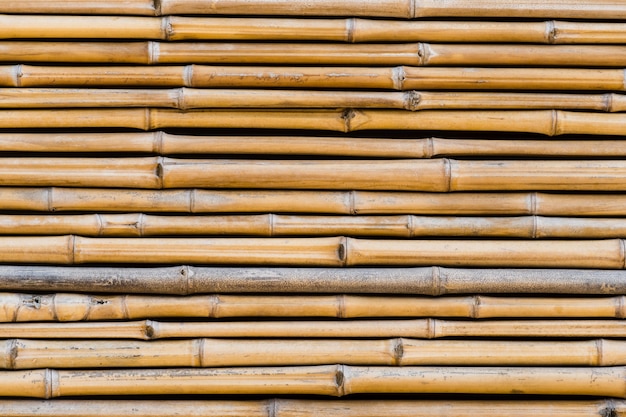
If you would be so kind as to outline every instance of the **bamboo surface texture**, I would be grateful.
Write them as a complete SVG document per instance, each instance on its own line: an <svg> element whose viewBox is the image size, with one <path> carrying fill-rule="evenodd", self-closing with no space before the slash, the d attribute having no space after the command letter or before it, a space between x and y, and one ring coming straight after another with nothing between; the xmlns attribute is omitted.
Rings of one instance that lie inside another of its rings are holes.
<svg viewBox="0 0 626 417"><path fill-rule="evenodd" d="M626 40L624 23L612 23L560 21L529 22L525 21L422 21L380 20L356 18L340 19L328 19L224 17L194 17L176 16L154 17L106 16L80 16L0 15L0 39L147 39L177 41L186 40L250 40L363 42L405 42L418 41L441 42L462 42L572 44L621 44Z"/></svg>
<svg viewBox="0 0 626 417"><path fill-rule="evenodd" d="M334 396L338 397L351 394L386 393L457 393L582 395L624 398L626 394L624 367L551 368L543 367L369 367L339 365L319 366L191 369L187 368L152 369L72 370L56 370L50 369L0 372L0 388L9 396L45 398L92 395L227 394L305 394Z"/></svg>
<svg viewBox="0 0 626 417"><path fill-rule="evenodd" d="M0 342L0 369L77 368L224 367L265 366L331 365L337 363L350 365L393 366L437 365L446 366L492 366L496 365L517 366L613 366L626 364L625 341L599 340L546 342L527 341L419 340L396 338L383 340L279 340L192 339L148 342L91 340L87 341L65 341L9 339Z"/></svg>
<svg viewBox="0 0 626 417"><path fill-rule="evenodd" d="M150 87L239 88L358 88L407 90L415 89L510 90L598 90L625 91L624 69L552 68L495 68L453 67L341 67L229 66L208 66L202 65L166 66L36 66L18 64L0 66L0 87L135 87L146 86Z"/></svg>

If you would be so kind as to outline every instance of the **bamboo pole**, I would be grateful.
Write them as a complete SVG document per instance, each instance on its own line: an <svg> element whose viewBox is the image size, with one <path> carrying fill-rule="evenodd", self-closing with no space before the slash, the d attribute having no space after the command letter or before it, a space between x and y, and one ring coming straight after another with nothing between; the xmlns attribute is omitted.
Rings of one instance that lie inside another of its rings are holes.
<svg viewBox="0 0 626 417"><path fill-rule="evenodd" d="M6 396L46 398L93 395L228 394L305 394L339 396L363 393L452 393L570 395L585 395L623 398L626 394L624 383L624 367L586 368L486 367L365 367L341 365L321 366L194 369L177 368L169 369L123 369L86 371L82 370L55 370L5 371L0 374L0 386Z"/></svg>
<svg viewBox="0 0 626 417"><path fill-rule="evenodd" d="M482 295L458 297L412 297L340 295L317 296L313 295L302 296L298 295L281 296L208 294L183 297L139 295L92 295L72 293L40 294L0 293L0 322L67 321L126 320L149 318L176 317L222 318L233 317L323 317L346 318L381 317L449 317L486 318L506 317L513 318L569 317L604 318L626 318L626 301L623 296L611 297L560 298L540 297L495 297Z"/></svg>
<svg viewBox="0 0 626 417"><path fill-rule="evenodd" d="M352 18L346 19L260 18L239 17L235 18L170 16L160 17L29 15L0 15L0 39L146 39L179 41L184 40L251 40L363 42L409 42L414 41L445 42L536 43L555 44L624 43L624 23L611 23L558 21L530 22L458 21L411 21Z"/></svg>
<svg viewBox="0 0 626 417"><path fill-rule="evenodd" d="M479 68L433 67L311 67L205 66L201 65L171 66L33 66L19 64L0 66L0 86L9 87L132 87L151 87L242 88L289 88L394 89L399 90L420 89L507 90L559 90L624 91L624 69L538 68Z"/></svg>
<svg viewBox="0 0 626 417"><path fill-rule="evenodd" d="M223 293L370 293L439 295L448 294L502 293L607 295L612 294L626 294L625 272L620 270L548 269L468 269L433 267L411 268L285 268L203 267L190 266L134 268L130 267L68 267L0 265L0 289L4 291L56 291L75 292L177 294Z"/></svg>
<svg viewBox="0 0 626 417"><path fill-rule="evenodd" d="M622 112L626 110L626 95L612 93L598 94L574 94L467 92L440 92L418 91L393 92L357 91L278 90L200 89L182 87L177 89L46 89L12 88L0 89L0 108L61 108L118 107L122 108L145 107L170 108L184 110L212 108L261 108L265 109L280 108L357 108L421 110L444 109L494 109L509 110L524 109L528 110L539 109L594 110L608 112Z"/></svg>
<svg viewBox="0 0 626 417"><path fill-rule="evenodd" d="M12 400L0 400L0 414L6 417L167 417L177 414L182 417L218 416L241 417L303 417L307 413L319 416L354 417L429 417L443 415L451 417L467 417L479 415L487 417L496 417L505 415L513 417L603 417L608 416L623 417L626 410L624 401L613 399L591 400L525 400L521 401L503 400L335 400L269 399L252 401L248 400L124 400L116 399L113 407L109 400L79 399L32 400L16 399Z"/></svg>
<svg viewBox="0 0 626 417"><path fill-rule="evenodd" d="M402 337L420 339L434 339L451 337L526 338L626 338L626 323L622 320L487 320L481 321L429 319L350 320L318 321L301 320L293 321L239 321L179 322L150 320L114 322L58 322L0 323L0 334L3 339L127 339L150 340L180 338L323 338L329 339L346 338L393 338Z"/></svg>
<svg viewBox="0 0 626 417"><path fill-rule="evenodd" d="M46 341L14 339L3 340L0 344L0 369L71 368L134 368L264 366L330 365L335 364L379 366L450 365L475 366L613 366L626 364L625 342L600 339L581 341L536 342L532 341L417 340L401 338L377 340L264 340L213 339L194 339L144 342L92 340L88 341Z"/></svg>
<svg viewBox="0 0 626 417"><path fill-rule="evenodd" d="M496 237L519 238L568 238L589 239L620 238L626 235L626 220L619 218L585 218L530 216L518 217L477 217L401 215L389 216L306 216L273 214L204 216L147 215L142 213L120 214L38 215L0 215L0 235L55 235L72 234L84 236L127 237L176 236L180 235L199 236L258 236L262 237L283 236L336 236L409 238L422 237Z"/></svg>
<svg viewBox="0 0 626 417"><path fill-rule="evenodd" d="M44 62L69 63L166 64L196 63L201 64L268 64L341 65L365 65L380 66L391 65L434 66L444 65L481 66L499 65L506 66L620 67L626 66L626 47L619 45L529 45L503 44L447 44L413 43L364 44L286 43L277 48L275 43L233 43L211 42L171 43L155 41L115 42L74 42L0 41L0 52L5 62L39 63Z"/></svg>

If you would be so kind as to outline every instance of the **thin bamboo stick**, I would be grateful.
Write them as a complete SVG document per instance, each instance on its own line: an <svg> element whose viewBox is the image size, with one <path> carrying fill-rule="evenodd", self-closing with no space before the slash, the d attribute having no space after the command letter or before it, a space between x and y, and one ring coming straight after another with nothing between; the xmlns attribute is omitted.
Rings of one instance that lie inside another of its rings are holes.
<svg viewBox="0 0 626 417"><path fill-rule="evenodd" d="M64 236L26 237L0 237L0 263L27 263L64 265L98 263L149 263L172 264L182 263L298 266L424 266L431 265L477 267L576 268L625 269L624 244L623 239L589 240L415 240L374 240L339 237L315 238L144 238L91 238L68 235Z"/></svg>
<svg viewBox="0 0 626 417"><path fill-rule="evenodd" d="M0 289L4 291L54 291L77 292L176 294L219 293L355 293L420 294L427 295L493 293L564 294L626 294L626 274L623 270L545 269L468 269L435 267L409 268L286 268L205 267L186 266L150 268L114 267L89 267L11 266L0 266Z"/></svg>
<svg viewBox="0 0 626 417"><path fill-rule="evenodd" d="M113 405L109 400L56 399L52 401L42 400L0 400L0 414L6 417L167 417L174 415L185 417L217 416L240 417L302 417L310 415L344 417L428 417L444 415L450 417L469 417L478 415L489 417L509 416L514 417L603 417L609 416L623 417L626 410L626 404L622 401L614 399L586 400L515 401L511 400L379 400L327 400L273 399L250 401L200 400L124 400L116 399Z"/></svg>
<svg viewBox="0 0 626 417"><path fill-rule="evenodd" d="M18 3L10 2L3 2L0 6L0 12L3 13L21 14L25 13L48 14L121 14L154 15L156 11L153 0L113 0L102 3L95 1L73 0L66 0L52 3L44 0L26 0Z"/></svg>
<svg viewBox="0 0 626 417"><path fill-rule="evenodd" d="M525 338L626 338L626 323L622 320L487 320L481 321L429 319L384 320L284 321L258 321L160 322L151 320L114 322L60 322L0 323L0 334L3 339L23 338L28 339L127 339L150 340L178 338L338 338L392 338L401 337L421 339L432 339L452 337Z"/></svg>
<svg viewBox="0 0 626 417"><path fill-rule="evenodd" d="M118 214L42 215L0 215L0 235L55 235L72 234L84 236L127 237L172 236L182 235L199 236L260 236L264 237L281 236L333 236L340 235L360 237L390 237L399 238L460 236L466 237L551 238L572 238L585 239L620 238L626 236L626 220L619 218L584 218L535 216L515 217L477 217L401 215L391 216L304 216L271 214L204 216L147 215L142 213Z"/></svg>
<svg viewBox="0 0 626 417"><path fill-rule="evenodd" d="M500 93L406 91L401 92L286 90L199 89L182 87L177 89L46 89L12 88L0 89L0 108L34 108L145 107L171 108L183 110L213 108L261 108L265 109L280 108L338 108L342 107L416 110L441 109L501 109L505 110L526 109L551 109L592 110L610 112L622 112L626 110L626 95L612 93L594 94Z"/></svg>
<svg viewBox="0 0 626 417"><path fill-rule="evenodd" d="M13 339L0 341L0 369L70 368L228 367L233 366L284 366L345 364L350 365L389 366L443 365L484 366L504 365L509 366L613 366L626 364L625 342L601 339L581 341L538 342L534 341L417 340L401 338L377 340L265 340L211 339L194 339L144 342L92 340L88 341L45 341Z"/></svg>
<svg viewBox="0 0 626 417"><path fill-rule="evenodd" d="M269 296L255 295L230 295L216 294L181 297L136 295L91 295L72 293L38 294L0 293L0 322L61 321L85 321L174 317L222 318L229 317L322 317L345 318L380 317L456 317L479 318L507 317L514 318L567 317L604 318L626 318L626 301L623 297L549 298L471 296L459 297L408 297L341 295L318 296L310 295Z"/></svg>
<svg viewBox="0 0 626 417"><path fill-rule="evenodd" d="M443 65L482 66L498 65L511 66L618 67L626 65L626 47L618 45L540 45L492 44L455 44L401 43L376 44L282 43L278 49L275 43L229 43L215 42L171 43L156 41L114 42L69 42L1 41L0 52L3 62L59 63L172 64L190 63L205 64L275 64L336 65L367 65L380 66L391 65L434 66Z"/></svg>
<svg viewBox="0 0 626 417"><path fill-rule="evenodd" d="M470 68L436 67L290 67L210 66L197 65L177 66L33 66L19 64L0 66L0 86L9 87L108 87L139 86L161 87L234 88L340 88L345 89L358 88L406 90L410 89L519 90L561 90L624 91L624 69L525 68Z"/></svg>
<svg viewBox="0 0 626 417"><path fill-rule="evenodd" d="M557 21L533 22L455 21L417 21L381 20L354 18L344 19L260 18L239 17L235 18L170 16L162 17L88 16L0 15L0 39L128 39L183 40L273 40L357 42L404 42L417 41L444 42L537 43L554 44L625 43L624 24Z"/></svg>
<svg viewBox="0 0 626 417"><path fill-rule="evenodd" d="M339 396L362 393L452 393L566 395L588 395L610 397L625 397L624 367L582 368L492 367L365 367L341 365L324 366L193 369L180 368L166 369L67 370L55 370L5 371L0 373L0 386L4 395L11 396L45 398L92 395L211 394L306 394Z"/></svg>

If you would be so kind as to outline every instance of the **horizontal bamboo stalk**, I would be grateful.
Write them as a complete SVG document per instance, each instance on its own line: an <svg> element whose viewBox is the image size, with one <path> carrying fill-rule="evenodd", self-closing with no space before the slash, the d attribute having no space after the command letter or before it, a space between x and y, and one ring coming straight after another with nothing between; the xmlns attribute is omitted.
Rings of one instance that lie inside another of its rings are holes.
<svg viewBox="0 0 626 417"><path fill-rule="evenodd" d="M514 318L568 317L603 318L626 318L626 300L624 296L610 297L560 298L542 297L502 297L484 296L410 297L342 295L315 296L311 295L301 296L297 295L281 296L208 294L183 297L139 295L92 295L72 293L40 294L0 293L0 322L62 321L86 321L175 317L221 318L230 317L322 317L345 318L380 317L452 317L485 318L505 317Z"/></svg>
<svg viewBox="0 0 626 417"><path fill-rule="evenodd" d="M391 415L397 417L430 417L440 415L452 417L466 417L479 415L487 417L497 417L505 415L513 417L605 417L609 415L616 417L623 417L626 412L626 405L624 401L615 399L589 400L456 400L331 400L272 399L251 401L237 400L124 400L116 399L114 405L108 400L81 399L30 400L23 399L13 400L0 400L0 414L6 417L136 417L142 416L167 417L177 414L183 417L215 416L244 417L303 417L307 415L345 417L382 417Z"/></svg>
<svg viewBox="0 0 626 417"><path fill-rule="evenodd" d="M132 158L49 158L24 157L20 158L0 158L0 186L53 186L141 188L151 189L204 188L359 190L416 191L435 192L460 191L516 191L535 190L558 191L626 191L626 161L622 160L497 160L406 159L398 160L254 160L232 159L185 159L154 157Z"/></svg>
<svg viewBox="0 0 626 417"><path fill-rule="evenodd" d="M50 62L61 63L174 64L190 63L203 64L294 64L317 65L364 65L381 66L390 65L435 66L442 65L483 66L498 65L509 66L622 67L626 65L626 47L619 45L530 45L504 44L458 44L396 43L380 44L284 43L278 48L275 43L233 43L211 42L171 43L156 41L114 42L76 42L0 41L0 53L3 62L46 63Z"/></svg>
<svg viewBox="0 0 626 417"><path fill-rule="evenodd" d="M36 215L17 214L13 215L0 214L0 235L55 235L72 234L84 236L125 237L175 236L179 235L202 236L259 236L263 237L282 236L333 236L340 235L362 237L388 237L399 238L460 236L465 237L548 238L576 238L581 239L620 238L626 236L626 221L622 218L585 218L530 216L518 217L472 217L397 215L393 216L305 216L272 214L205 216L148 215L141 213L120 214Z"/></svg>
<svg viewBox="0 0 626 417"><path fill-rule="evenodd" d="M304 136L208 136L174 135L161 131L151 132L104 133L0 133L0 151L25 152L119 152L152 153L163 155L197 154L294 155L339 156L391 158L432 158L442 156L475 156L560 157L626 157L626 151L621 140L535 140L487 139L463 139L431 138L405 139Z"/></svg>
<svg viewBox="0 0 626 417"><path fill-rule="evenodd" d="M557 194L530 192L524 193L473 193L467 192L439 193L356 191L219 190L193 189L162 190L77 188L54 187L38 188L0 187L0 206L1 210L59 212L126 212L130 211L184 213L253 213L266 212L344 214L420 214L424 215L497 216L530 215L584 217L617 217L626 215L626 194Z"/></svg>
<svg viewBox="0 0 626 417"><path fill-rule="evenodd" d="M626 95L613 93L597 94L513 93L483 92L440 92L418 91L392 92L362 91L266 90L220 89L199 89L182 87L177 89L46 89L12 88L0 89L0 108L62 108L117 107L122 108L145 107L170 108L184 110L214 108L261 108L265 109L280 108L366 108L418 110L447 109L499 109L504 110L527 109L550 109L591 110L609 112L622 112L626 110Z"/></svg>
<svg viewBox="0 0 626 417"><path fill-rule="evenodd" d="M413 294L432 295L453 294L500 293L608 295L613 294L626 294L626 272L622 270L576 269L468 269L435 267L405 268L287 268L203 267L189 266L140 268L124 267L79 267L15 266L5 265L0 267L0 289L4 291L48 291L118 293L182 294L215 293L336 293Z"/></svg>
<svg viewBox="0 0 626 417"><path fill-rule="evenodd" d="M53 370L5 371L0 373L0 387L5 396L46 398L93 395L226 394L305 394L339 396L363 393L432 393L582 395L613 397L626 397L624 367L583 368L491 367L367 367L340 365L323 366L191 369L184 368L154 369L72 370Z"/></svg>
<svg viewBox="0 0 626 417"><path fill-rule="evenodd" d="M97 340L83 341L66 341L10 339L0 341L0 369L75 368L134 368L264 366L330 365L335 364L379 366L451 365L476 366L613 366L626 364L625 342L602 339L579 341L530 341L418 340L402 338L379 340L266 340L212 339L194 339L146 342Z"/></svg>
<svg viewBox="0 0 626 417"><path fill-rule="evenodd" d="M625 269L624 243L622 239L584 240L374 240L339 237L313 238L165 238L93 238L68 235L64 236L24 237L0 237L0 263L26 263L62 265L99 263L220 264L299 266L424 266L432 265L473 267L572 268Z"/></svg>
<svg viewBox="0 0 626 417"><path fill-rule="evenodd" d="M399 90L422 89L504 90L558 90L625 91L624 69L538 68L468 68L446 67L301 67L208 66L198 65L176 66L32 66L19 64L0 66L0 86L9 87L151 87L242 88L289 88L394 89Z"/></svg>
<svg viewBox="0 0 626 417"><path fill-rule="evenodd" d="M351 320L317 321L302 320L294 321L229 321L189 322L155 321L151 320L115 322L56 322L0 323L0 336L4 339L126 339L151 340L178 338L391 338L403 337L421 339L433 339L453 337L524 338L626 338L626 323L622 320L484 320L480 321L428 319Z"/></svg>
<svg viewBox="0 0 626 417"><path fill-rule="evenodd" d="M621 135L626 124L626 114L616 114L551 110L426 110L418 112L399 110L227 110L220 109L188 111L154 108L122 109L104 109L0 110L0 128L18 129L23 128L124 128L144 130L155 130L167 128L227 128L313 130L327 130L345 132L364 130L431 130L516 132L541 134L551 136L569 134L608 135Z"/></svg>
<svg viewBox="0 0 626 417"><path fill-rule="evenodd" d="M624 23L598 23L562 21L525 22L463 21L419 21L381 20L354 18L344 19L262 18L239 17L235 18L169 16L161 17L89 16L0 15L0 39L143 39L166 40L270 40L360 42L406 42L417 41L444 42L537 43L554 44L625 43Z"/></svg>

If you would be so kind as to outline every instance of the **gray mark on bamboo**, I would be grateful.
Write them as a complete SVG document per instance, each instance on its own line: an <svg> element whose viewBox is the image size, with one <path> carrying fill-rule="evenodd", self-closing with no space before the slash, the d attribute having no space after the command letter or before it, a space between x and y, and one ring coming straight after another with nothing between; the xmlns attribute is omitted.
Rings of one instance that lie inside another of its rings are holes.
<svg viewBox="0 0 626 417"><path fill-rule="evenodd" d="M346 378L345 377L345 371L346 367L341 364L336 365L335 376L335 381L336 393L338 397L346 395L345 382Z"/></svg>
<svg viewBox="0 0 626 417"><path fill-rule="evenodd" d="M341 116L340 116L344 123L343 130L343 132L349 132L352 130L351 121L356 117L356 113L355 110L351 109L347 109L342 112Z"/></svg>
<svg viewBox="0 0 626 417"><path fill-rule="evenodd" d="M406 79L406 74L404 66L399 66L392 68L391 75L391 79L394 89L398 90L402 90ZM625 89L626 87L626 73L625 75Z"/></svg>
<svg viewBox="0 0 626 417"><path fill-rule="evenodd" d="M392 364L396 366L402 366L403 359L404 355L404 345L403 338L396 338L392 340Z"/></svg>
<svg viewBox="0 0 626 417"><path fill-rule="evenodd" d="M419 109L419 105L421 100L421 96L419 92L412 90L413 91L408 91L403 94L404 100L403 106L406 110L415 111Z"/></svg>
<svg viewBox="0 0 626 417"><path fill-rule="evenodd" d="M546 24L545 39L546 43L551 44L555 44L558 32L558 30L556 26L556 22L553 20L549 21L546 21L545 24Z"/></svg>
<svg viewBox="0 0 626 417"><path fill-rule="evenodd" d="M355 41L356 19L357 18L348 18L350 19L346 19L346 34L345 38L347 42L354 43Z"/></svg>

